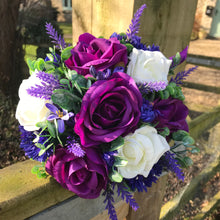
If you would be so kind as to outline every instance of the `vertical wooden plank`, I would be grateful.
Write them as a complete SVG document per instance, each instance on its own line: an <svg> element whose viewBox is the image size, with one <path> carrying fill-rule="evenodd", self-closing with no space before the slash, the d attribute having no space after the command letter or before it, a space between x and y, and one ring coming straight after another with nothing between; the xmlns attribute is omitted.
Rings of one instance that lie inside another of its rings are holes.
<svg viewBox="0 0 220 220"><path fill-rule="evenodd" d="M148 44L153 44L159 45L163 53L168 57L173 55L177 52L185 48L189 43L194 20L194 17L197 4L197 0L142 0L138 0L140 1L135 1L134 10L135 11L144 3L148 6L141 18L141 23L139 35L142 37L142 41Z"/></svg>
<svg viewBox="0 0 220 220"><path fill-rule="evenodd" d="M73 40L73 44L78 41L78 36L83 33L87 32L91 33L92 31L92 1L94 0L72 0L72 26Z"/></svg>
<svg viewBox="0 0 220 220"><path fill-rule="evenodd" d="M131 206L130 208L129 206L129 213L126 219L127 220L158 220L160 215L160 211L162 204L162 202L166 186L167 175L165 175L160 178L156 184L155 183L151 186L153 187L148 188L148 192L143 192L141 193L135 192L134 197L139 206L139 208L136 212L132 210Z"/></svg>
<svg viewBox="0 0 220 220"><path fill-rule="evenodd" d="M125 202L121 200L121 201L116 204L115 205L115 209L117 213L118 220L126 220L126 216L128 215L129 209L129 205ZM95 217L90 220L109 220L108 211L106 210L104 211Z"/></svg>
<svg viewBox="0 0 220 220"><path fill-rule="evenodd" d="M133 7L134 1L132 0L84 0L72 0L72 4L73 12L72 10L73 42L77 42L79 35L83 33L88 32L96 36L97 37L102 36L106 38L109 38L113 32L126 32L127 29L130 23L131 19L133 15Z"/></svg>
<svg viewBox="0 0 220 220"><path fill-rule="evenodd" d="M109 38L113 32L126 32L127 29L130 23L131 19L133 15L133 9L134 1L132 0L119 0L121 1L115 0L93 0L93 6L92 27L92 34L93 34L98 37L100 35L106 38Z"/></svg>

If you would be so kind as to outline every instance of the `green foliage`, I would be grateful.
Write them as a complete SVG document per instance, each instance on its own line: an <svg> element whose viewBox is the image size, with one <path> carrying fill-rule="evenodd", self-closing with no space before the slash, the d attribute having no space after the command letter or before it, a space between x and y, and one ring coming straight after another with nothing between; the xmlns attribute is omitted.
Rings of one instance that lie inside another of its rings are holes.
<svg viewBox="0 0 220 220"><path fill-rule="evenodd" d="M132 51L134 47L132 44L128 43L127 43L124 45L128 48L127 49L128 54L130 54Z"/></svg>
<svg viewBox="0 0 220 220"><path fill-rule="evenodd" d="M179 52L177 52L175 56L172 61L173 61L173 65L172 63L173 67L170 72L169 74L173 75L173 70L176 66L180 64L181 60L181 56Z"/></svg>
<svg viewBox="0 0 220 220"><path fill-rule="evenodd" d="M126 166L128 162L127 160L119 156L114 156L115 161L112 167L112 171L109 173L109 177L112 182L118 182L118 183L122 182L123 178L119 172L117 170L118 167ZM110 143L110 147L109 151L115 151L123 147L124 143L124 138L123 138L119 136L119 137Z"/></svg>
<svg viewBox="0 0 220 220"><path fill-rule="evenodd" d="M163 129L158 132L158 133L164 137L168 136L170 133L170 131L168 127L163 127L165 128L161 128Z"/></svg>
<svg viewBox="0 0 220 220"><path fill-rule="evenodd" d="M178 163L179 163L182 168L188 168L188 167L193 165L193 162L191 158L186 156L182 158L178 157L177 158Z"/></svg>
<svg viewBox="0 0 220 220"><path fill-rule="evenodd" d="M186 168L192 165L193 163L193 162L190 157L186 156L186 154L187 152L192 153L198 153L200 150L192 144L196 143L195 142L193 138L189 135L189 133L183 130L178 130L178 131L173 133L172 136L172 137L175 142L174 146L171 149L172 152L176 154L177 158L178 161L181 166L181 167ZM181 150L178 150L178 148L181 148Z"/></svg>
<svg viewBox="0 0 220 220"><path fill-rule="evenodd" d="M63 50L61 54L61 60L64 61L68 59L71 55L71 51L73 47L71 46L72 47L68 47Z"/></svg>
<svg viewBox="0 0 220 220"><path fill-rule="evenodd" d="M32 169L31 172L34 174L36 174L38 178L46 178L48 176L45 170L45 163L44 162L39 165L35 165Z"/></svg>
<svg viewBox="0 0 220 220"><path fill-rule="evenodd" d="M173 98L178 99L183 101L185 98L182 92L182 91L181 87L177 86L174 82L170 82L167 86L166 89L162 90L161 90L157 93L161 99L167 99L171 96Z"/></svg>
<svg viewBox="0 0 220 220"><path fill-rule="evenodd" d="M79 103L81 102L81 98L80 98L71 92L65 89L58 89L54 90L51 98L54 104L56 104L62 108L68 111L73 111L75 113L79 112L80 108L80 104Z"/></svg>
<svg viewBox="0 0 220 220"><path fill-rule="evenodd" d="M120 148L124 145L124 139L120 136L111 142L111 146L110 151L114 151L119 149Z"/></svg>
<svg viewBox="0 0 220 220"><path fill-rule="evenodd" d="M128 161L118 156L113 157L115 158L114 166L117 167L122 167L127 165Z"/></svg>
<svg viewBox="0 0 220 220"><path fill-rule="evenodd" d="M109 179L113 182L117 182L118 183L122 182L123 178L122 175L115 170L113 169L111 173L109 175Z"/></svg>

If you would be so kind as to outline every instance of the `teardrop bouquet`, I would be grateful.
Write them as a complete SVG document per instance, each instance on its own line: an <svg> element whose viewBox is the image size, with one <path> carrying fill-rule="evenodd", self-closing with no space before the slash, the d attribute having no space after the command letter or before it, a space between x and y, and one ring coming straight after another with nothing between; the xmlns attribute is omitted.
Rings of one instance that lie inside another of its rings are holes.
<svg viewBox="0 0 220 220"><path fill-rule="evenodd" d="M30 77L22 82L19 89L19 101L16 112L16 117L20 123L21 141L20 145L28 157L41 163L33 168L32 172L40 178L46 178L49 174L63 187L73 192L81 198L94 199L103 194L110 219L117 219L113 203L114 187L119 195L135 210L139 208L131 193L145 191L159 178L163 171L172 171L183 181L184 177L181 168L192 164L192 160L187 156L186 152L196 153L198 150L188 132L188 126L186 120L188 109L183 103L184 97L180 86L185 77L192 72L195 68L190 69L172 76L176 67L186 59L187 53L187 48L169 59L165 57L158 46L146 46L141 42L141 38L137 35L140 25L140 17L146 5L142 5L135 14L126 33L113 33L109 39L98 38L88 33L81 34L75 47L68 46L63 39L49 23L46 24L46 30L55 46L51 48L45 59L39 58L33 61L28 61Z"/></svg>

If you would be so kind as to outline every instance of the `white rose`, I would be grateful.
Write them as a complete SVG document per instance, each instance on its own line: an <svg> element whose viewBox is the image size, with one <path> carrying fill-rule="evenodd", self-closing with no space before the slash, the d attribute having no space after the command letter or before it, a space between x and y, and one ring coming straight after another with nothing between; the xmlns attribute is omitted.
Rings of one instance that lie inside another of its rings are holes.
<svg viewBox="0 0 220 220"><path fill-rule="evenodd" d="M138 175L142 175L145 177L147 177L154 164L157 163L160 158L164 153L170 149L169 145L164 137L158 134L156 129L149 126L145 126L138 129L132 134L125 136L124 141L125 141L124 146L119 149L118 152L119 156L120 156L128 161L127 165L122 167L118 168L119 173L125 178L133 178Z"/></svg>
<svg viewBox="0 0 220 220"><path fill-rule="evenodd" d="M28 131L34 131L39 129L40 128L36 126L36 123L40 122L45 121L50 112L48 108L47 109L45 105L48 101L47 100L35 97L32 96L27 93L27 89L37 84L41 84L41 83L40 79L36 77L36 73L34 73L27 79L23 80L19 88L19 97L20 99L17 107L15 116L18 121L19 121L20 125L24 126L24 129Z"/></svg>
<svg viewBox="0 0 220 220"><path fill-rule="evenodd" d="M172 60L167 59L161 52L157 51L150 51L138 50L134 47L129 57L130 59L127 70L127 74L131 76L135 81L137 83L151 82L160 81L168 82L167 78L170 66L172 62Z"/></svg>

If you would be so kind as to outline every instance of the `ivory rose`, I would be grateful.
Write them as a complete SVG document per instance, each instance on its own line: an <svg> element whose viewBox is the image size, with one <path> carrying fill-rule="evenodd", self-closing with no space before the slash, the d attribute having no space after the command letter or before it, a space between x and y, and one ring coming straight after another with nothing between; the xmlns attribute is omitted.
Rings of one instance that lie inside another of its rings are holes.
<svg viewBox="0 0 220 220"><path fill-rule="evenodd" d="M135 48L133 48L132 52L130 55L130 61L128 65L127 74L131 76L135 81L137 83L144 83L148 82L161 81L168 82L167 78L170 66L172 62L173 61L168 59L159 51L150 51L138 50Z"/></svg>
<svg viewBox="0 0 220 220"><path fill-rule="evenodd" d="M19 97L20 99L16 110L16 114L15 115L21 126L23 126L25 130L30 131L34 131L39 129L40 128L36 126L36 123L40 122L45 121L50 112L49 109L47 109L45 105L48 101L44 99L39 98L35 97L32 96L27 93L27 89L37 84L41 84L40 78L36 77L36 73L34 73L27 79L23 80L19 88Z"/></svg>
<svg viewBox="0 0 220 220"><path fill-rule="evenodd" d="M164 153L170 149L170 147L165 138L157 133L156 129L150 126L145 126L138 129L132 134L125 136L124 140L125 142L122 148L121 147L118 151L119 156L127 160L128 162L126 166L120 167L118 168L119 173L125 178L133 178L138 175L142 175L145 177L147 177L154 164L157 163L160 158Z"/></svg>

